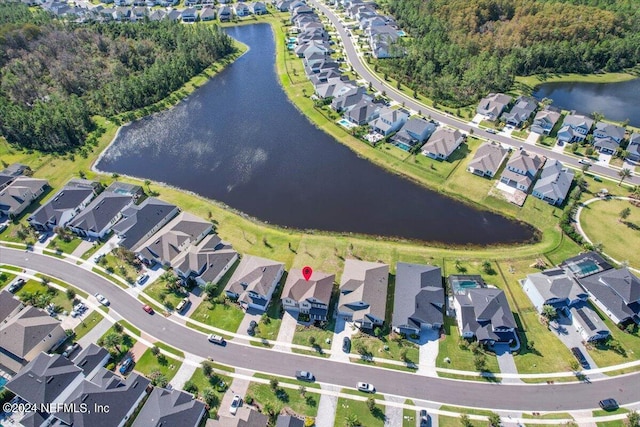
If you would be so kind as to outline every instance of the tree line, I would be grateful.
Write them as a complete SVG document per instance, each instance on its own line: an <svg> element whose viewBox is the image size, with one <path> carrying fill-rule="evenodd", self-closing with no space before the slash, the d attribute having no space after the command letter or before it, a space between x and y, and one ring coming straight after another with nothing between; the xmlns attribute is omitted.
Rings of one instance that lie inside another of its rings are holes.
<svg viewBox="0 0 640 427"><path fill-rule="evenodd" d="M640 9L635 0L477 0L389 0L386 7L411 37L400 42L407 51L406 57L379 61L379 68L437 101L453 107L466 105L493 91L506 91L512 86L515 76L559 72L593 73L600 71L615 72L640 63Z"/></svg>
<svg viewBox="0 0 640 427"><path fill-rule="evenodd" d="M164 98L216 61L234 51L233 41L215 25L201 25L187 26L171 22L121 23L95 23L80 24L54 20L38 9L31 11L20 3L0 4L0 131L10 142L26 148L62 152L83 145L86 136L94 127L92 115L111 116L150 105Z"/></svg>

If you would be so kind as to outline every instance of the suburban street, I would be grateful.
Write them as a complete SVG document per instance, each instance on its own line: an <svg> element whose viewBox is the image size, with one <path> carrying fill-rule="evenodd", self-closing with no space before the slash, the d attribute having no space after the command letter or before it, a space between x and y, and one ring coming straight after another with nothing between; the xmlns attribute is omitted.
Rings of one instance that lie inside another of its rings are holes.
<svg viewBox="0 0 640 427"><path fill-rule="evenodd" d="M532 144L528 144L523 141L514 139L504 135L490 133L476 126L472 126L453 116L425 106L419 103L414 99L399 92L393 87L383 82L377 77L365 66L354 45L353 41L339 19L329 7L317 0L310 0L309 3L324 13L334 26L342 41L348 62L356 73L363 79L371 83L375 91L385 91L387 97L399 103L404 103L405 107L417 111L421 111L424 115L429 114L431 118L449 126L456 128L468 133L473 129L473 135L485 139L492 140L515 147L526 146L527 151L558 160L577 169L581 169L582 165L578 163L578 159L574 157ZM618 170L594 164L590 167L589 172L610 178L619 181ZM625 182L640 185L640 177L634 174L631 178L626 178Z"/></svg>
<svg viewBox="0 0 640 427"><path fill-rule="evenodd" d="M142 303L124 290L102 277L64 260L27 251L0 247L0 261L6 264L32 269L72 284L92 295L98 291L111 301L110 309L147 334L170 345L189 353L237 367L285 376L293 376L296 369L311 370L319 382L354 388L357 381L372 382L380 392L414 399L427 400L450 405L490 408L498 410L561 411L596 408L600 399L612 397L622 404L640 401L640 372L591 382L566 384L512 385L474 382L428 377L405 372L384 369L277 351L270 349L238 344L230 342L223 348L207 342L205 335L157 314L151 316L141 309Z"/></svg>

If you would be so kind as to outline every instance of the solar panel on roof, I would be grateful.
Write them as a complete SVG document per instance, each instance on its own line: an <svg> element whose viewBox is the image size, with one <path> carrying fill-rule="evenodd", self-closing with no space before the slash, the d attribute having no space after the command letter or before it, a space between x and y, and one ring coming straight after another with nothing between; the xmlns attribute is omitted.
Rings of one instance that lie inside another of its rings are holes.
<svg viewBox="0 0 640 427"><path fill-rule="evenodd" d="M576 309L577 312L584 322L589 328L592 331L596 329L595 325L582 309Z"/></svg>

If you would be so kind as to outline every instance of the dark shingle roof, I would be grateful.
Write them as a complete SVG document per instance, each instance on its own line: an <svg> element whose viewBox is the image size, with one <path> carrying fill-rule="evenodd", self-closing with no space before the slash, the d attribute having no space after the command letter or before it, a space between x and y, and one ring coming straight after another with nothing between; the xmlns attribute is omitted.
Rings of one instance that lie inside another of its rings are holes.
<svg viewBox="0 0 640 427"><path fill-rule="evenodd" d="M277 419L276 427L302 427L304 426L304 422L302 419L290 416L291 415L279 415Z"/></svg>
<svg viewBox="0 0 640 427"><path fill-rule="evenodd" d="M137 206L131 206L123 211L124 218L111 228L123 238L121 245L129 249L134 247L152 230L161 222L174 212L177 213L176 206L155 198L148 198L144 202Z"/></svg>
<svg viewBox="0 0 640 427"><path fill-rule="evenodd" d="M29 221L35 221L40 224L50 223L61 226L60 222L62 215L67 211L75 209L95 191L90 188L70 186L67 185L61 190L51 199L37 210L30 216Z"/></svg>
<svg viewBox="0 0 640 427"><path fill-rule="evenodd" d="M62 330L59 321L51 317L44 311L33 306L29 306L20 311L17 315L13 317L6 323L0 326L0 347L7 351L22 358L30 352L43 340L57 329ZM51 345L56 344L52 342Z"/></svg>
<svg viewBox="0 0 640 427"><path fill-rule="evenodd" d="M2 322L17 308L23 304L16 298L14 298L12 294L7 291L2 290L4 291L0 291L0 322Z"/></svg>
<svg viewBox="0 0 640 427"><path fill-rule="evenodd" d="M109 355L108 351L104 348L91 343L78 354L73 360L74 364L83 370L84 375L87 376L99 366L103 366L105 359Z"/></svg>
<svg viewBox="0 0 640 427"><path fill-rule="evenodd" d="M113 193L108 191L104 191L99 195L79 214L69 223L69 227L77 228L86 231L99 232L105 228L126 206L132 202L132 196Z"/></svg>
<svg viewBox="0 0 640 427"><path fill-rule="evenodd" d="M173 426L188 427L197 427L205 411L205 403L194 399L192 395L179 390L168 390L161 388L154 388L135 420L132 427L169 427Z"/></svg>
<svg viewBox="0 0 640 427"><path fill-rule="evenodd" d="M611 269L595 274L578 279L579 283L607 308L621 322L640 315L640 280L630 272L627 268L617 270Z"/></svg>
<svg viewBox="0 0 640 427"><path fill-rule="evenodd" d="M291 298L297 302L301 302L310 298L314 298L328 305L331 296L335 275L314 271L311 277L308 281L303 278L301 269L294 269L289 271L287 279L282 292L282 298Z"/></svg>
<svg viewBox="0 0 640 427"><path fill-rule="evenodd" d="M507 301L506 296L502 290L494 288L470 288L463 293L457 294L454 296L460 305L462 313L458 314L462 317L463 332L471 332L480 340L495 340L502 341L503 337L494 331L495 328L516 328L516 323Z"/></svg>
<svg viewBox="0 0 640 427"><path fill-rule="evenodd" d="M393 317L393 327L407 325L413 328L420 329L422 323L432 324L437 323L442 324L443 320L442 307L444 306L445 298L440 267L399 262L397 267Z"/></svg>

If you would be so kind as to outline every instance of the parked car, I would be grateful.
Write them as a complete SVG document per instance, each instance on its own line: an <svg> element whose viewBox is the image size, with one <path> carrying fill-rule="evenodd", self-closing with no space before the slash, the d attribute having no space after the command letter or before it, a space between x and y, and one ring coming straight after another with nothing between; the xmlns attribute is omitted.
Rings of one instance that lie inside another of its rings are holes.
<svg viewBox="0 0 640 427"><path fill-rule="evenodd" d="M137 278L136 283L140 285L144 283L148 280L149 276L149 275L145 273Z"/></svg>
<svg viewBox="0 0 640 427"><path fill-rule="evenodd" d="M100 254L98 255L97 255L93 257L93 261L96 263L99 263L102 258L105 257L105 254Z"/></svg>
<svg viewBox="0 0 640 427"><path fill-rule="evenodd" d="M371 384L362 382L358 382L357 385L357 389L360 391L368 393L375 393L375 387Z"/></svg>
<svg viewBox="0 0 640 427"><path fill-rule="evenodd" d="M429 417L428 413L426 409L421 409L420 412L420 427L429 427Z"/></svg>
<svg viewBox="0 0 640 427"><path fill-rule="evenodd" d="M212 334L208 336L208 341L219 345L224 345L225 343L225 341L223 337L218 335Z"/></svg>
<svg viewBox="0 0 640 427"><path fill-rule="evenodd" d="M590 364L589 363L580 349L576 347L571 347L571 351L576 358L580 364L584 369L588 369L590 368Z"/></svg>
<svg viewBox="0 0 640 427"><path fill-rule="evenodd" d="M343 339L343 343L342 348L343 352L348 353L350 352L351 346L351 341L349 337L344 337Z"/></svg>
<svg viewBox="0 0 640 427"><path fill-rule="evenodd" d="M604 410L608 411L612 411L618 409L619 406L616 400L612 398L606 398L608 399L604 399L599 402L599 406Z"/></svg>
<svg viewBox="0 0 640 427"><path fill-rule="evenodd" d="M20 278L19 278L15 280L8 286L8 290L10 293L14 293L16 292L24 285L25 281L24 279Z"/></svg>
<svg viewBox="0 0 640 427"><path fill-rule="evenodd" d="M38 236L38 241L41 243L43 243L47 240L47 236L48 237L46 233L43 233Z"/></svg>
<svg viewBox="0 0 640 427"><path fill-rule="evenodd" d="M106 306L110 305L110 304L109 300L99 293L96 293L95 296L98 301L99 302L104 305Z"/></svg>
<svg viewBox="0 0 640 427"><path fill-rule="evenodd" d="M314 376L311 372L305 371L296 371L296 377L298 380L311 382L315 381L315 377Z"/></svg>
<svg viewBox="0 0 640 427"><path fill-rule="evenodd" d="M181 312L186 308L190 301L189 298L185 297L179 302L175 309L176 311L176 312L180 313Z"/></svg>
<svg viewBox="0 0 640 427"><path fill-rule="evenodd" d="M0 233L1 233L6 230L8 226L7 225L6 223L2 223L4 224L0 224Z"/></svg>
<svg viewBox="0 0 640 427"><path fill-rule="evenodd" d="M257 326L257 322L253 320L252 320L247 330L247 333L251 336L255 335L255 329Z"/></svg>
<svg viewBox="0 0 640 427"><path fill-rule="evenodd" d="M497 132L495 129L489 128L490 129L486 129L487 133L494 134L498 133Z"/></svg>
<svg viewBox="0 0 640 427"><path fill-rule="evenodd" d="M62 354L62 356L68 358L75 350L79 348L79 344L78 343L74 343L74 344L68 346Z"/></svg>
<svg viewBox="0 0 640 427"><path fill-rule="evenodd" d="M580 159L578 162L578 163L586 165L590 165L593 163L589 160L585 159Z"/></svg>
<svg viewBox="0 0 640 427"><path fill-rule="evenodd" d="M231 403L230 408L230 412L232 415L236 415L238 409L241 405L242 404L242 400L240 396L239 395L235 395Z"/></svg>
<svg viewBox="0 0 640 427"><path fill-rule="evenodd" d="M152 307L148 305L143 305L142 309L149 314L154 314L154 311Z"/></svg>
<svg viewBox="0 0 640 427"><path fill-rule="evenodd" d="M125 374L127 373L129 369L133 366L133 359L130 357L128 357L122 364L119 369L119 372L124 375Z"/></svg>

